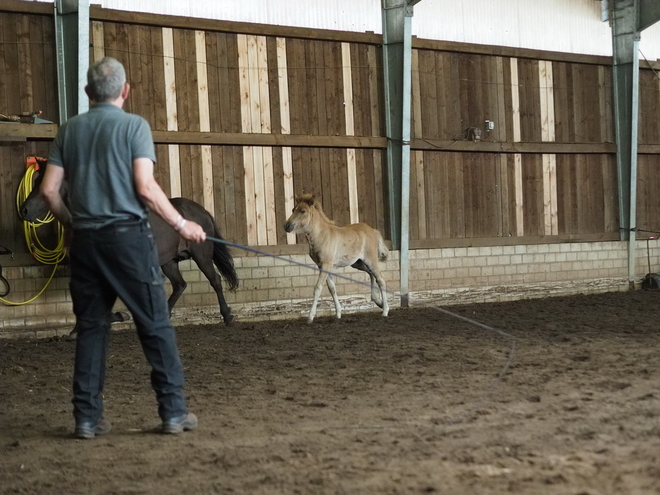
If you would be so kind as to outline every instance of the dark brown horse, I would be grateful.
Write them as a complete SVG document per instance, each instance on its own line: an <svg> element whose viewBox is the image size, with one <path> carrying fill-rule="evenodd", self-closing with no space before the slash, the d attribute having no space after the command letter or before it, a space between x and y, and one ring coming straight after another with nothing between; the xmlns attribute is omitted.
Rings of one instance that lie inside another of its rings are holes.
<svg viewBox="0 0 660 495"><path fill-rule="evenodd" d="M225 300L220 277L214 267L214 263L231 290L238 288L238 279L234 267L232 255L225 244L208 241L201 243L189 243L180 237L178 233L158 216L152 213L149 219L158 250L160 266L166 277L170 280L173 291L167 301L170 313L187 286L178 266L178 262L192 258L209 281L215 291L225 324L229 325L234 318ZM183 217L194 221L201 225L208 236L222 239L214 219L211 214L196 202L185 198L173 198L169 200ZM32 191L20 207L21 216L24 221L33 222L42 217L48 212L48 208L38 193L43 174L39 174L35 180ZM115 313L112 318L114 322L125 319L119 314ZM66 182L63 186L62 195L66 198Z"/></svg>

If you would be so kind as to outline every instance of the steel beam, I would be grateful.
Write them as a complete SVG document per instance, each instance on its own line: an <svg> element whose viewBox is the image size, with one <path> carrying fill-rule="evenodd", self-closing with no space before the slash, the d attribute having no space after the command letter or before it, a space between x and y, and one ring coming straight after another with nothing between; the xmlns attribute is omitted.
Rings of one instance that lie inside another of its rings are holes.
<svg viewBox="0 0 660 495"><path fill-rule="evenodd" d="M65 122L69 118L88 109L89 102L84 90L86 83L86 73L89 62L89 25L89 0L55 0L54 8L58 85L60 123Z"/></svg>
<svg viewBox="0 0 660 495"><path fill-rule="evenodd" d="M382 0L384 81L386 129L387 145L387 166L390 230L393 247L400 250L400 282L401 304L405 308L408 304L409 256L410 135L411 118L412 23L413 5L421 0Z"/></svg>

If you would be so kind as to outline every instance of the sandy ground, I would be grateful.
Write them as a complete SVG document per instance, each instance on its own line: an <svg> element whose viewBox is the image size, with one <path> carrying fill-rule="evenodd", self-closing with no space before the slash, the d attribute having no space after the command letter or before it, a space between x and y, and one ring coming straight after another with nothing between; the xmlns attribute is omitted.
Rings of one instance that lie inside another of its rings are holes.
<svg viewBox="0 0 660 495"><path fill-rule="evenodd" d="M512 338L426 308L397 309L386 319L374 313L317 319L311 327L301 320L178 327L178 340L186 371L188 404L201 420L197 431L169 437L154 432L158 420L147 368L133 330L114 331L105 397L107 418L113 422L113 432L90 441L73 440L70 395L73 343L62 339L0 341L0 494L441 494L464 495L512 493L541 495L660 494L660 412L659 293L642 291L445 308L510 334ZM512 365L500 379L514 347Z"/></svg>

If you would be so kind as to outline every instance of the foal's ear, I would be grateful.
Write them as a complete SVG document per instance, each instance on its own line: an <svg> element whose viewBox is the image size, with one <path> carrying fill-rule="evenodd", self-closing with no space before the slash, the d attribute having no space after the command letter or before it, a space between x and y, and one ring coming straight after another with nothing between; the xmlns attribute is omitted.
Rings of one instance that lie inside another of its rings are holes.
<svg viewBox="0 0 660 495"><path fill-rule="evenodd" d="M310 206L314 206L315 202L315 198L316 199L314 194L309 194L307 200L307 201Z"/></svg>

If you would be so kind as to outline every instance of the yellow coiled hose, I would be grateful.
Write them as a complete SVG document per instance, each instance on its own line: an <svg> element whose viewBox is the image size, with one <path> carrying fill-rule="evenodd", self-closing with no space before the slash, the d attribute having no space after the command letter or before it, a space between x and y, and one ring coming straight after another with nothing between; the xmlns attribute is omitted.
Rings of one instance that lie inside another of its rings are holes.
<svg viewBox="0 0 660 495"><path fill-rule="evenodd" d="M44 217L33 222L24 221L24 232L26 243L33 257L42 264L53 265L53 270L48 280L44 286L35 296L28 300L23 302L13 302L0 298L0 302L10 305L21 305L29 303L38 298L45 290L52 280L59 264L66 257L66 250L64 244L64 228L55 218L50 211ZM32 190L33 178L37 168L34 164L28 166L19 186L16 198L16 203L17 211L20 217L20 207L27 198ZM37 228L53 221L57 221L57 244L54 249L50 249L44 246L37 233Z"/></svg>

